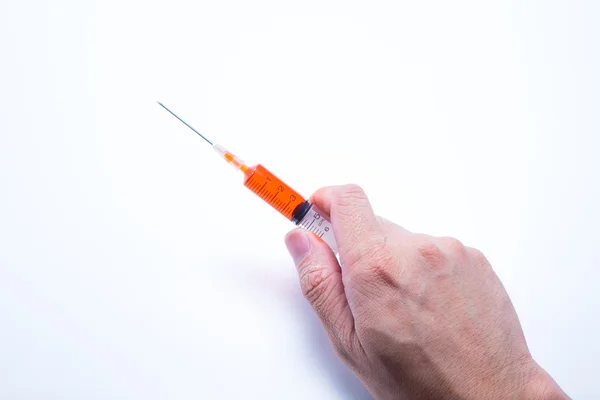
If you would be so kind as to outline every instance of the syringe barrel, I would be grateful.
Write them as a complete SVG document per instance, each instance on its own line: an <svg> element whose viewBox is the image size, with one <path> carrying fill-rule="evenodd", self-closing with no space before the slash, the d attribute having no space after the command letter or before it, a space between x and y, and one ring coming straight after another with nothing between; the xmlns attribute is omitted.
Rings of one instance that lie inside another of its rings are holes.
<svg viewBox="0 0 600 400"><path fill-rule="evenodd" d="M270 205L289 220L292 220L294 212L297 206L305 202L305 200L301 195L260 164L252 167L247 167L244 173L245 176L244 185Z"/></svg>
<svg viewBox="0 0 600 400"><path fill-rule="evenodd" d="M337 246L331 223L323 211L319 209L316 205L307 201L299 206L292 221L302 228L312 232L319 237L330 246L334 253L338 253Z"/></svg>
<svg viewBox="0 0 600 400"><path fill-rule="evenodd" d="M260 164L252 167L245 167L243 170L245 176L244 185L270 205L289 220L293 222L298 226L308 230L312 232L326 242L337 255L337 248L331 224L323 212L315 205L311 203Z"/></svg>

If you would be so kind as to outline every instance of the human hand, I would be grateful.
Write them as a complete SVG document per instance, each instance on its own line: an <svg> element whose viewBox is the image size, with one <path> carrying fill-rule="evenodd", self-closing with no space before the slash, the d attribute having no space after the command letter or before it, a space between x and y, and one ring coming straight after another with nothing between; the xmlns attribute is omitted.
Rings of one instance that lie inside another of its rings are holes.
<svg viewBox="0 0 600 400"><path fill-rule="evenodd" d="M362 381L376 399L568 399L553 380L533 359L528 349L517 315L505 290L484 255L476 249L466 247L456 239L415 234L375 215L363 190L354 184L340 187L325 187L314 194L312 201L330 217L339 249L340 263L327 245L310 232L298 229L286 235L286 244L297 266L303 293L322 322L337 353Z"/></svg>

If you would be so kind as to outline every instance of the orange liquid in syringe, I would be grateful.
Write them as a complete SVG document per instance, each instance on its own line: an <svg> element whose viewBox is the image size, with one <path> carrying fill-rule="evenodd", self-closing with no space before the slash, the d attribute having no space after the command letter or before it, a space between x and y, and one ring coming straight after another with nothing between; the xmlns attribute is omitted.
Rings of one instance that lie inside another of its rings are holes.
<svg viewBox="0 0 600 400"><path fill-rule="evenodd" d="M292 189L286 184L265 168L261 164L254 166L241 168L245 176L244 185L249 189L260 197L289 220L292 219L295 208L299 205L305 202L305 199L297 192Z"/></svg>

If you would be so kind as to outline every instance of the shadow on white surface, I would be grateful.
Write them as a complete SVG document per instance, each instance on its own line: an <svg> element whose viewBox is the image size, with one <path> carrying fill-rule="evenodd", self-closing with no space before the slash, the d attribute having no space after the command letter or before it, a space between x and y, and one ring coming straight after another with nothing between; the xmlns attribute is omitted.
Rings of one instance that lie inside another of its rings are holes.
<svg viewBox="0 0 600 400"><path fill-rule="evenodd" d="M360 381L346 365L338 358L333 349L330 341L321 323L302 294L297 279L279 274L269 272L290 266L283 263L272 269L252 269L248 266L243 273L239 270L235 271L236 276L231 283L235 285L242 284L245 290L250 290L271 302L275 299L280 300L280 305L291 318L305 328L301 337L302 342L298 345L308 352L307 359L314 363L314 370L327 375L326 379L330 388L344 399L361 400L373 399ZM307 360L302 360L305 365Z"/></svg>
<svg viewBox="0 0 600 400"><path fill-rule="evenodd" d="M329 374L333 385L349 399L366 400L372 398L362 384L349 369L342 363L333 350L330 341L318 319L313 313L306 301L300 296L289 296L290 305L297 315L309 329L309 337L307 337L307 347L312 350L316 361L319 365L319 369Z"/></svg>

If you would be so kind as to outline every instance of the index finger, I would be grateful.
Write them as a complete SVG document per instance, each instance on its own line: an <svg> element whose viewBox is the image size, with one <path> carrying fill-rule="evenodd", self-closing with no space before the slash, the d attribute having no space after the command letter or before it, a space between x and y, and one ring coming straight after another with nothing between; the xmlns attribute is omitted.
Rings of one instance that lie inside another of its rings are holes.
<svg viewBox="0 0 600 400"><path fill-rule="evenodd" d="M312 202L325 213L329 215L341 257L345 258L351 263L361 257L374 246L385 240L381 232L381 226L377 217L374 213L368 198L360 186L352 184L350 185L325 187L318 190L311 198Z"/></svg>
<svg viewBox="0 0 600 400"><path fill-rule="evenodd" d="M331 198L332 200L333 191L336 186L328 186L318 189L309 199L309 201L314 204L320 209L324 212L327 217L330 218Z"/></svg>

